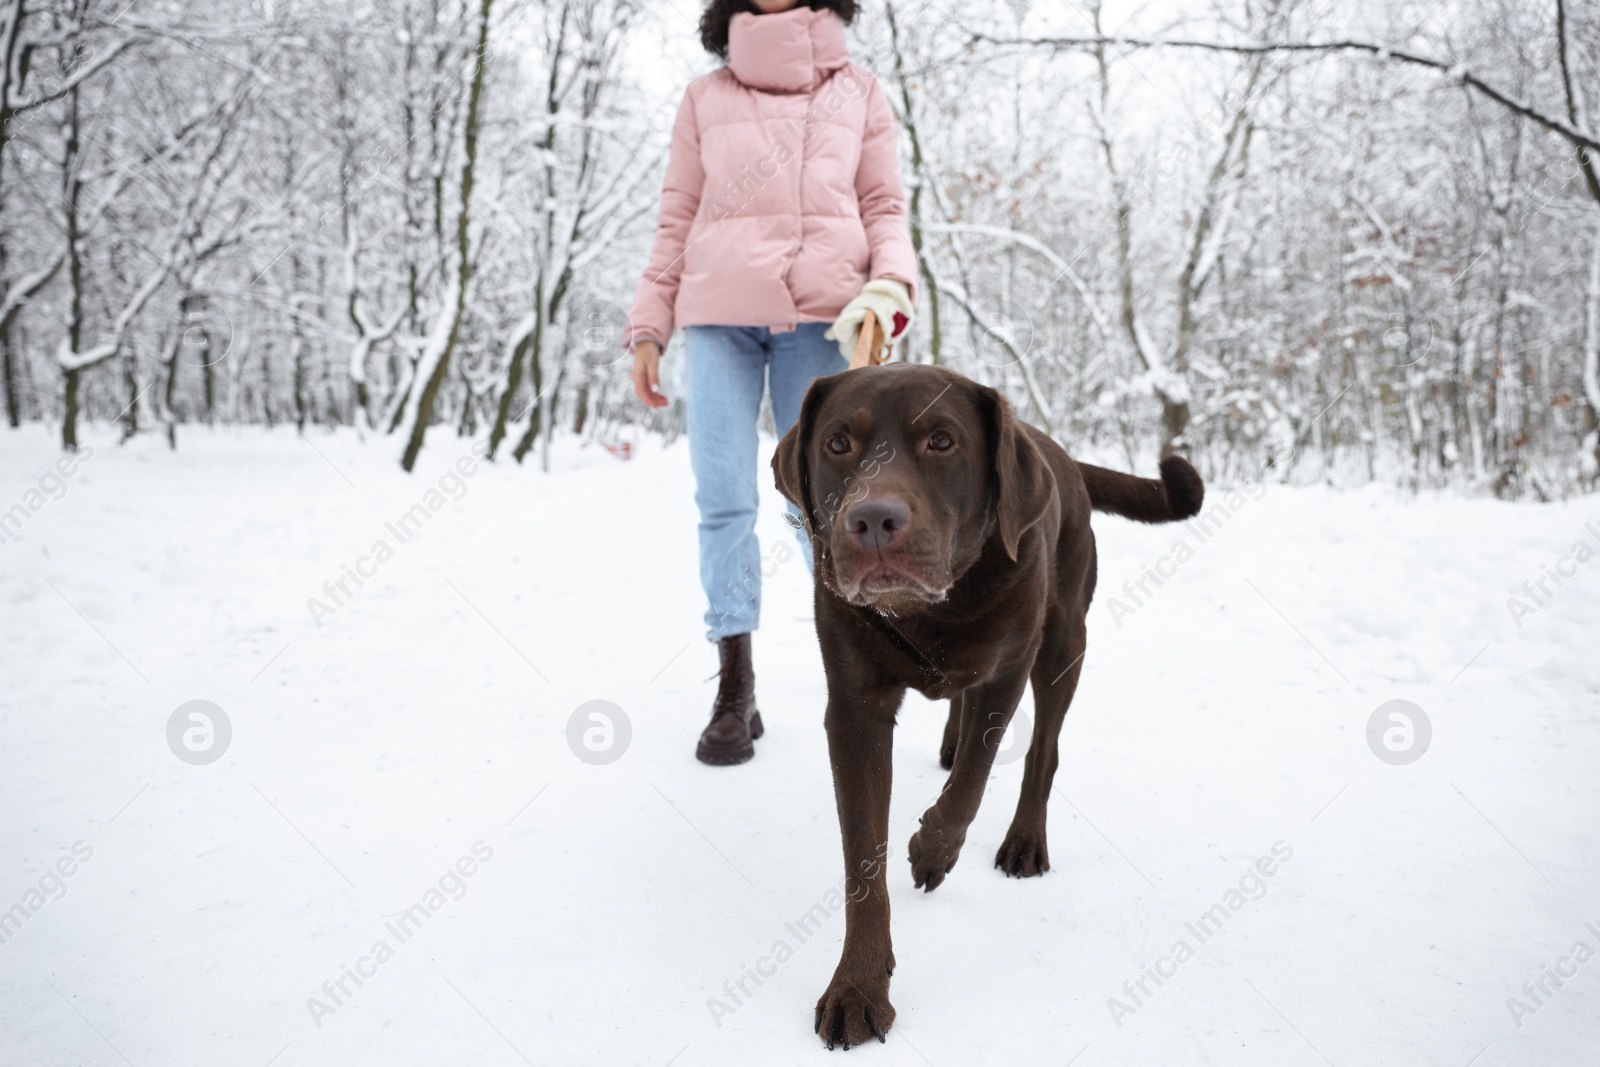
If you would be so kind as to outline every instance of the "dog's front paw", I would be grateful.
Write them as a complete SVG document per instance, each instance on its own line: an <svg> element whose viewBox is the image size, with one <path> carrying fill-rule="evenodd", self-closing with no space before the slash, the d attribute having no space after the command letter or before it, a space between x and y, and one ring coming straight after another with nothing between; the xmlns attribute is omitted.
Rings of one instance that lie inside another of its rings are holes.
<svg viewBox="0 0 1600 1067"><path fill-rule="evenodd" d="M888 999L888 978L886 973L872 978L850 977L841 968L817 1003L814 1029L830 1050L840 1045L847 1050L874 1037L882 1043L897 1014Z"/></svg>
<svg viewBox="0 0 1600 1067"><path fill-rule="evenodd" d="M924 814L923 825L910 839L908 849L915 887L931 892L940 885L959 858L964 838L955 838L946 832L932 815Z"/></svg>
<svg viewBox="0 0 1600 1067"><path fill-rule="evenodd" d="M1009 877L1028 877L1041 875L1050 869L1045 833L1041 831L1027 831L1012 827L1008 832L996 855L995 866L1000 869Z"/></svg>

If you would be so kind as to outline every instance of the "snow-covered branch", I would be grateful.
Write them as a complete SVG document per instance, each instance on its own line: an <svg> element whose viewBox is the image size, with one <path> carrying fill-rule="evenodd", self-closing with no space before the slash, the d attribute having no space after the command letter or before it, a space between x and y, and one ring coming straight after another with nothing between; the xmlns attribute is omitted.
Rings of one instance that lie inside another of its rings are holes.
<svg viewBox="0 0 1600 1067"><path fill-rule="evenodd" d="M969 37L973 44L1015 48L1041 48L1056 51L1092 52L1098 48L1112 48L1122 51L1146 49L1183 49L1242 55L1265 55L1277 53L1333 54L1354 51L1389 61L1410 64L1434 70L1482 95L1510 111L1543 126L1577 146L1590 151L1600 151L1600 134L1573 125L1499 87L1461 65L1401 49L1358 40L1315 42L1236 43L1186 39L1113 35L1007 38L974 31Z"/></svg>

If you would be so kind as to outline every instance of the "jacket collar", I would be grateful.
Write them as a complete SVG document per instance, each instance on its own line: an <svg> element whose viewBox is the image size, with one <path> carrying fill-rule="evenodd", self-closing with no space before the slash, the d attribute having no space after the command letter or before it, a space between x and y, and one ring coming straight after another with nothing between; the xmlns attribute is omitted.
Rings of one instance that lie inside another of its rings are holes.
<svg viewBox="0 0 1600 1067"><path fill-rule="evenodd" d="M842 24L833 12L800 6L785 12L760 16L743 11L732 16L729 29L728 67L738 81L754 89L770 92L790 93L810 91L850 60Z"/></svg>

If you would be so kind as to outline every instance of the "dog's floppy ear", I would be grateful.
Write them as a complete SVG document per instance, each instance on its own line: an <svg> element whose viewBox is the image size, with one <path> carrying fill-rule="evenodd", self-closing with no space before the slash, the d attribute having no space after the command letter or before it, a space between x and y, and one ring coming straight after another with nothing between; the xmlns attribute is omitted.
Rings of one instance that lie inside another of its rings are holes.
<svg viewBox="0 0 1600 1067"><path fill-rule="evenodd" d="M988 387L979 387L980 398L988 413L995 486L995 508L999 533L1004 549L1013 561L1017 560L1019 543L1024 533L1041 519L1050 502L1055 485L1053 474L1002 394Z"/></svg>
<svg viewBox="0 0 1600 1067"><path fill-rule="evenodd" d="M799 416L795 424L780 440L772 461L776 485L782 495L800 509L807 535L814 536L809 466L810 442L815 416L830 386L828 378L820 378L813 381L803 399Z"/></svg>

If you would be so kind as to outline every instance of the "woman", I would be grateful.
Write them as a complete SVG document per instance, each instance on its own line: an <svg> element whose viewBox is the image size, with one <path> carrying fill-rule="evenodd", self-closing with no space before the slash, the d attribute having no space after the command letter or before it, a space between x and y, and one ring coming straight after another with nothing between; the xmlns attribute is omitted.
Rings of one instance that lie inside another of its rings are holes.
<svg viewBox="0 0 1600 1067"><path fill-rule="evenodd" d="M779 435L795 424L803 395L813 378L845 370L866 310L872 310L892 341L903 337L911 322L916 263L906 228L894 119L876 77L850 61L842 27L856 15L856 0L711 0L700 19L701 42L727 64L691 83L677 112L654 247L634 302L623 344L632 350L635 393L651 408L669 404L659 387L659 355L676 326L686 331L689 448L697 487L701 580L708 599L708 637L719 644L720 679L710 721L696 748L700 761L733 765L750 759L763 728L754 698L750 635L759 623L761 560L755 527L759 497L756 428L765 381Z"/></svg>

